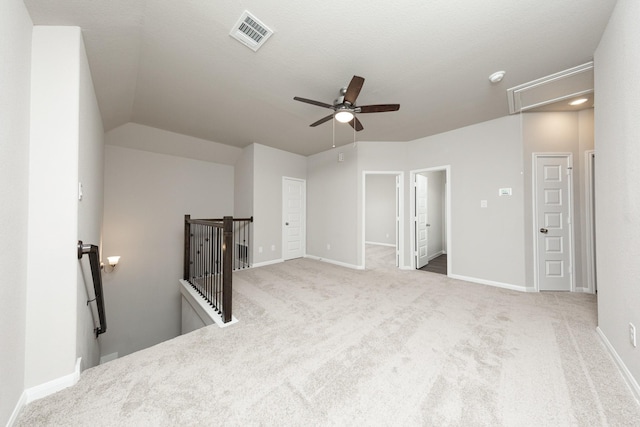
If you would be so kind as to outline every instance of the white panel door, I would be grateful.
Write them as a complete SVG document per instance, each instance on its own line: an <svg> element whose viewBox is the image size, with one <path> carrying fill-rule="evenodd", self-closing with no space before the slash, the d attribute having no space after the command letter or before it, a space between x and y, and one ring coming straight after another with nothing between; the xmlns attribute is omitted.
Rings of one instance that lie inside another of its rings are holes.
<svg viewBox="0 0 640 427"><path fill-rule="evenodd" d="M570 291L572 279L571 234L570 158L564 155L541 155L536 157L536 187L535 194L536 206L537 272L539 291Z"/></svg>
<svg viewBox="0 0 640 427"><path fill-rule="evenodd" d="M286 260L297 258L304 256L305 248L305 181L291 178L283 178L283 259Z"/></svg>
<svg viewBox="0 0 640 427"><path fill-rule="evenodd" d="M416 246L416 268L418 269L428 264L428 223L427 206L428 202L427 198L428 194L428 177L418 174L415 177L415 210L415 226L416 234L415 238Z"/></svg>

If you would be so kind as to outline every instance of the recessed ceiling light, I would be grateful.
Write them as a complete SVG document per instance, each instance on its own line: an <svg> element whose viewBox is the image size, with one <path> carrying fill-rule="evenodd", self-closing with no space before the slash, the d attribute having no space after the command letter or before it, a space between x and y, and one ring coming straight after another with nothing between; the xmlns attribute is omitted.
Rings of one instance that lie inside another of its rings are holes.
<svg viewBox="0 0 640 427"><path fill-rule="evenodd" d="M580 105L588 101L588 99L586 98L579 98L581 99L577 99L569 103L569 105L574 106Z"/></svg>
<svg viewBox="0 0 640 427"><path fill-rule="evenodd" d="M501 81L504 77L506 73L505 71L497 71L489 76L489 79L491 83L497 83Z"/></svg>

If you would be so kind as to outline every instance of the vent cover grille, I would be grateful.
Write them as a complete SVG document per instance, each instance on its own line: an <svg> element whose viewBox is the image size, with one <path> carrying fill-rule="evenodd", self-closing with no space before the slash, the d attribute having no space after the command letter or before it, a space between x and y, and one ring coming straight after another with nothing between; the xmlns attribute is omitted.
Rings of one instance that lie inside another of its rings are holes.
<svg viewBox="0 0 640 427"><path fill-rule="evenodd" d="M256 52L274 32L270 29L257 18L247 11L245 10L230 32L230 36L236 39L246 46Z"/></svg>

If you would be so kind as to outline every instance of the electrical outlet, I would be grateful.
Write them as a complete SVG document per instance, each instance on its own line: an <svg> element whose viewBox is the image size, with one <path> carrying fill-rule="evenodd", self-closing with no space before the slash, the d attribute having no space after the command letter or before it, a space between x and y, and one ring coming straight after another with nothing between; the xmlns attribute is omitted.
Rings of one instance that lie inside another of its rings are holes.
<svg viewBox="0 0 640 427"><path fill-rule="evenodd" d="M276 250L276 246L275 245L271 245L271 250L274 251Z"/></svg>
<svg viewBox="0 0 640 427"><path fill-rule="evenodd" d="M636 334L636 329L633 323L629 323L629 338L630 342L634 348L637 347Z"/></svg>
<svg viewBox="0 0 640 427"><path fill-rule="evenodd" d="M326 248L327 246L327 250L330 250L331 248L330 244L327 244Z"/></svg>
<svg viewBox="0 0 640 427"><path fill-rule="evenodd" d="M258 251L259 253L263 253L263 247L261 246L259 246Z"/></svg>

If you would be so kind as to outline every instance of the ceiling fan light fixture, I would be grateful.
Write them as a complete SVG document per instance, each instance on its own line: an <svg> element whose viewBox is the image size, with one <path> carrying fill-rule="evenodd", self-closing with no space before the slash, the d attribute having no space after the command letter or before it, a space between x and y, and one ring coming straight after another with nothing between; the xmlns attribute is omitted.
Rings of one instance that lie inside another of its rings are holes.
<svg viewBox="0 0 640 427"><path fill-rule="evenodd" d="M336 120L342 123L347 123L354 119L354 115L351 111L347 110L341 110L336 112L334 116Z"/></svg>

